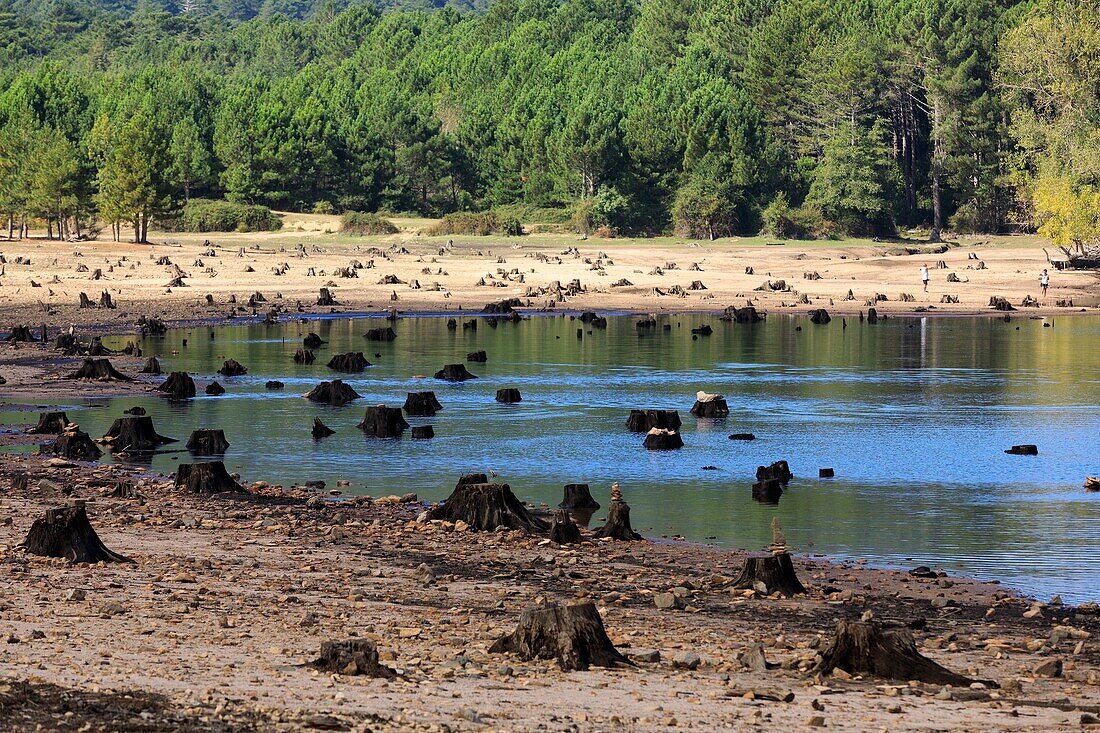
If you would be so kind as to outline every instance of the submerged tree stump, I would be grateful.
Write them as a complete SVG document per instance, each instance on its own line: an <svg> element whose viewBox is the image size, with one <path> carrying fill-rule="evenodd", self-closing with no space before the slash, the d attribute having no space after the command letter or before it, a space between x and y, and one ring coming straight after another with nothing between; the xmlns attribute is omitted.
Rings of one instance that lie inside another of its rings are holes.
<svg viewBox="0 0 1100 733"><path fill-rule="evenodd" d="M513 404L523 401L519 390L515 388L503 388L497 390L495 399L498 403Z"/></svg>
<svg viewBox="0 0 1100 733"><path fill-rule="evenodd" d="M624 541L635 541L644 538L632 528L629 515L630 511L629 505L622 501L612 500L609 506L608 516L604 525L593 533L594 538L609 538Z"/></svg>
<svg viewBox="0 0 1100 733"><path fill-rule="evenodd" d="M563 510L559 510L555 514L550 527L550 540L560 545L581 543L581 534L579 528L567 511Z"/></svg>
<svg viewBox="0 0 1100 733"><path fill-rule="evenodd" d="M828 648L823 652L821 661L812 669L815 674L829 674L838 667L851 675L861 675L906 681L915 680L932 684L961 686L966 687L977 681L951 671L919 653L909 630L904 628L885 629L876 622L839 620L836 626L835 636ZM987 686L997 687L994 683L984 681Z"/></svg>
<svg viewBox="0 0 1100 733"><path fill-rule="evenodd" d="M89 522L84 505L48 509L43 517L33 523L23 544L27 552L39 556L65 558L74 563L87 563L110 562L129 563L133 561L108 549L102 542Z"/></svg>
<svg viewBox="0 0 1100 733"><path fill-rule="evenodd" d="M225 388L216 381L214 381L205 387L204 393L209 396L219 396L224 395L226 391Z"/></svg>
<svg viewBox="0 0 1100 733"><path fill-rule="evenodd" d="M312 350L320 348L325 342L315 333L310 332L303 340L303 345L305 349Z"/></svg>
<svg viewBox="0 0 1100 733"><path fill-rule="evenodd" d="M248 369L234 359L230 359L225 361L223 365L217 372L227 377L240 376L247 374Z"/></svg>
<svg viewBox="0 0 1100 733"><path fill-rule="evenodd" d="M435 373L434 378L449 381L456 382L460 382L477 378L476 375L471 374L466 368L464 364L450 364L446 365L440 370Z"/></svg>
<svg viewBox="0 0 1100 733"><path fill-rule="evenodd" d="M65 379L72 379L106 381L117 381L132 382L132 378L116 370L107 358L85 358L80 368L76 371L66 376Z"/></svg>
<svg viewBox="0 0 1100 733"><path fill-rule="evenodd" d="M161 375L161 366L158 360L155 356L150 356L140 370L140 373L146 374L157 375Z"/></svg>
<svg viewBox="0 0 1100 733"><path fill-rule="evenodd" d="M437 411L441 410L442 406L437 399L434 391L426 391L422 392L413 392L407 393L407 398L404 404L404 409L407 415L412 416L421 416L426 417L435 415Z"/></svg>
<svg viewBox="0 0 1100 733"><path fill-rule="evenodd" d="M299 348L294 355L293 360L295 364L306 365L313 364L315 360L315 356L313 351L309 349Z"/></svg>
<svg viewBox="0 0 1100 733"><path fill-rule="evenodd" d="M1015 445L1004 451L1007 454L1016 455L1038 456L1038 451L1037 446L1033 444L1023 444L1021 445Z"/></svg>
<svg viewBox="0 0 1100 733"><path fill-rule="evenodd" d="M311 432L313 439L321 439L335 434L335 431L324 424L319 418L315 418L312 427Z"/></svg>
<svg viewBox="0 0 1100 733"><path fill-rule="evenodd" d="M411 428L411 435L413 439L427 440L434 439L435 435L433 426L429 425L424 426L415 426Z"/></svg>
<svg viewBox="0 0 1100 733"><path fill-rule="evenodd" d="M113 453L132 452L149 452L164 444L176 442L176 439L162 436L156 433L151 417L145 416L128 416L115 420L105 435L101 438L100 442L107 444Z"/></svg>
<svg viewBox="0 0 1100 733"><path fill-rule="evenodd" d="M217 429L201 429L193 431L186 445L187 450L194 455L206 456L213 455L221 455L225 453L230 445L226 439L223 430Z"/></svg>
<svg viewBox="0 0 1100 733"><path fill-rule="evenodd" d="M730 411L724 396L717 394L709 394L701 391L696 394L697 399L690 410L691 414L700 418L723 418L728 417Z"/></svg>
<svg viewBox="0 0 1100 733"><path fill-rule="evenodd" d="M571 606L554 605L522 611L516 631L497 640L490 648L490 653L512 653L524 660L539 659L556 660L563 671L584 671L592 666L603 667L635 666L616 649L608 637L601 618L594 604L590 602Z"/></svg>
<svg viewBox="0 0 1100 733"><path fill-rule="evenodd" d="M751 555L747 558L738 576L733 582L733 588L753 588L756 582L763 583L769 593L778 593L788 596L807 592L797 577L790 555L785 552L776 554Z"/></svg>
<svg viewBox="0 0 1100 733"><path fill-rule="evenodd" d="M383 438L398 438L409 425L404 419L400 408L393 408L382 405L367 407L363 421L357 425L368 437Z"/></svg>
<svg viewBox="0 0 1100 733"><path fill-rule="evenodd" d="M793 475L790 470L787 461L782 460L771 463L769 466L758 466L756 473L756 477L758 481L776 480L785 485L793 479Z"/></svg>
<svg viewBox="0 0 1100 733"><path fill-rule="evenodd" d="M102 456L102 452L88 434L74 428L67 430L58 436L54 441L40 446L39 453L43 455L53 455L71 460L92 461L98 460Z"/></svg>
<svg viewBox="0 0 1100 733"><path fill-rule="evenodd" d="M222 461L205 462L179 465L176 473L175 488L183 488L193 493L206 494L229 492L242 492L246 491L228 473Z"/></svg>
<svg viewBox="0 0 1100 733"><path fill-rule="evenodd" d="M60 434L64 432L66 427L70 422L65 412L46 412L40 414L38 424L34 427L29 429L27 433L34 434Z"/></svg>
<svg viewBox="0 0 1100 733"><path fill-rule="evenodd" d="M395 671L380 663L376 645L370 640L359 638L342 641L326 641L322 643L319 658L308 664L315 669L349 676L356 675L387 679L396 677Z"/></svg>
<svg viewBox="0 0 1100 733"><path fill-rule="evenodd" d="M563 499L558 506L563 509L599 509L600 505L591 495L589 485L585 483L583 484L568 484L564 486L564 492Z"/></svg>
<svg viewBox="0 0 1100 733"><path fill-rule="evenodd" d="M678 430L683 425L677 410L654 410L631 410L625 425L630 432L645 433L654 428L660 428L668 430Z"/></svg>
<svg viewBox="0 0 1100 733"><path fill-rule="evenodd" d="M813 310L810 314L810 322L816 325L823 325L827 324L831 321L831 317L825 308Z"/></svg>
<svg viewBox="0 0 1100 733"><path fill-rule="evenodd" d="M365 368L371 366L362 352L349 352L347 353L333 356L327 364L328 368L338 371L348 373L356 373L364 371Z"/></svg>
<svg viewBox="0 0 1100 733"><path fill-rule="evenodd" d="M464 483L460 480L459 484L445 502L429 511L429 518L433 520L464 521L473 529L483 531L492 531L499 527L541 532L548 528L545 522L529 513L524 505L515 497L508 484L484 483ZM485 478L481 475L474 477Z"/></svg>
<svg viewBox="0 0 1100 733"><path fill-rule="evenodd" d="M155 388L159 391L166 393L170 399L178 399L176 400L189 399L195 397L196 391L195 385L193 379L185 372L172 372L165 382Z"/></svg>
<svg viewBox="0 0 1100 733"><path fill-rule="evenodd" d="M322 382L303 396L310 401L327 404L333 406L341 406L361 397L348 385L339 380L334 380L330 382Z"/></svg>
<svg viewBox="0 0 1100 733"><path fill-rule="evenodd" d="M483 349L478 351L467 353L466 361L473 363L487 363L487 354Z"/></svg>
<svg viewBox="0 0 1100 733"><path fill-rule="evenodd" d="M643 445L648 450L676 450L682 448L684 445L681 435L678 431L662 429L663 428L651 428L645 437Z"/></svg>
<svg viewBox="0 0 1100 733"><path fill-rule="evenodd" d="M365 338L370 341L390 342L396 339L397 335L392 327L385 327L381 328L373 328L368 330L365 335Z"/></svg>

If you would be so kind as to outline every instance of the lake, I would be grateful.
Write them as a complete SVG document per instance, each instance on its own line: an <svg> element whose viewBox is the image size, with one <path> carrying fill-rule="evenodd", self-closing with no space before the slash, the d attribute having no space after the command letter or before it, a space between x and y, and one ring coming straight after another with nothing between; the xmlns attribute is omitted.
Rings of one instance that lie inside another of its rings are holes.
<svg viewBox="0 0 1100 733"><path fill-rule="evenodd" d="M188 370L199 384L199 398L182 404L145 396L66 404L70 417L96 438L130 405L145 406L161 434L185 440L194 428L222 427L231 445L225 464L248 479L284 483L348 480L344 493L377 496L415 492L428 501L447 497L460 473L494 470L522 500L558 504L565 483L590 483L594 497L606 507L611 482L620 481L636 528L651 537L679 535L689 540L757 550L771 541L771 520L777 517L790 544L798 550L904 568L919 564L981 578L994 578L1044 599L1055 593L1075 602L1100 598L1100 496L1083 490L1085 474L1100 475L1100 318L1062 317L1046 328L1042 320L946 317L884 320L872 326L850 317L815 327L806 318L774 315L758 325L728 324L706 315L664 316L640 337L633 316L609 317L606 329L588 329L578 340L580 321L558 315L452 332L441 317L403 318L394 325L399 338L386 344L364 339L367 328L388 325L380 319L321 319L275 326L247 325L179 330L142 343L146 353L161 353L165 371ZM368 404L402 405L408 391L434 390L444 409L432 418L408 418L412 425L432 424L438 437L429 441L368 439L355 427ZM317 382L341 377L324 366L332 354L361 350L374 366L345 378L364 398L342 408L319 407L300 397ZM630 408L679 409L683 423L683 450L651 453L624 425ZM755 468L779 459L789 460L795 478L776 507L751 500ZM698 389L725 394L732 414L725 420L696 419L688 413ZM445 363L460 362L473 350L486 350L489 361L466 366L481 378L456 385L430 378ZM295 366L291 356L310 330L328 341L312 366ZM228 357L248 366L248 375L226 379L215 372ZM187 455L176 452L154 456L152 467L168 472ZM524 400L511 406L494 402L501 387L518 387ZM309 436L315 415L338 432L321 442ZM1006 455L1004 449L1021 442L1038 444L1037 457ZM201 388L214 377L228 390L223 397L205 397ZM33 421L33 415L0 409L0 423ZM715 333L692 340L691 327L711 323ZM753 443L728 440L734 432L754 432ZM282 392L264 389L269 378L285 382ZM834 479L818 479L819 467L835 468ZM109 338L104 343L119 349L127 338Z"/></svg>

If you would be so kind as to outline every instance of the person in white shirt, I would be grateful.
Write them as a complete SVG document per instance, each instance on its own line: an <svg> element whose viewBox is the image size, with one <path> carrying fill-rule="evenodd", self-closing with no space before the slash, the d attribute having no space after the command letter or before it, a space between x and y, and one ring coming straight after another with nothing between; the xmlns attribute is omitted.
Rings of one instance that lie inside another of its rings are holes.
<svg viewBox="0 0 1100 733"><path fill-rule="evenodd" d="M923 283L924 293L928 291L929 276L929 272L927 264L923 264L920 269L920 275Z"/></svg>
<svg viewBox="0 0 1100 733"><path fill-rule="evenodd" d="M1050 281L1048 270L1044 268L1041 275L1039 280L1042 292L1042 297L1045 302Z"/></svg>

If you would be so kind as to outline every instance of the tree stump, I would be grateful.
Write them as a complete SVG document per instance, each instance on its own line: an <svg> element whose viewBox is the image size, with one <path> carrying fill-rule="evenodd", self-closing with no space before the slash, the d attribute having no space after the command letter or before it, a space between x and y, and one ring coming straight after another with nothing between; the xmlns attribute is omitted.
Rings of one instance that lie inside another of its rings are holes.
<svg viewBox="0 0 1100 733"><path fill-rule="evenodd" d="M609 505L608 517L604 525L593 533L594 538L609 538L624 541L634 541L643 539L641 535L632 529L629 514L630 510L629 505L622 501L613 501Z"/></svg>
<svg viewBox="0 0 1100 733"><path fill-rule="evenodd" d="M144 498L137 490L134 484L128 481L117 481L111 491L106 494L108 498L142 500Z"/></svg>
<svg viewBox="0 0 1100 733"><path fill-rule="evenodd" d="M643 445L648 450L676 450L682 448L684 445L681 435L678 431L668 430L657 428L651 428L645 437Z"/></svg>
<svg viewBox="0 0 1100 733"><path fill-rule="evenodd" d="M66 376L65 379L72 379L104 381L117 381L132 382L132 378L117 371L107 358L85 358L80 368L76 371Z"/></svg>
<svg viewBox="0 0 1100 733"><path fill-rule="evenodd" d="M224 435L224 431L219 429L201 429L193 431L186 445L187 450L194 455L207 456L224 454L230 446Z"/></svg>
<svg viewBox="0 0 1100 733"><path fill-rule="evenodd" d="M759 582L765 585L768 593L779 593L788 597L801 593L806 593L806 589L797 578L790 555L785 552L777 554L768 553L748 556L739 574L733 582L733 588L753 588L755 583Z"/></svg>
<svg viewBox="0 0 1100 733"><path fill-rule="evenodd" d="M1038 455L1038 450L1036 445L1032 444L1024 444L1022 445L1016 445L1004 451L1006 454L1015 455L1021 455L1034 456Z"/></svg>
<svg viewBox="0 0 1100 733"><path fill-rule="evenodd" d="M303 345L305 349L312 350L320 348L325 342L315 333L310 332L303 340Z"/></svg>
<svg viewBox="0 0 1100 733"><path fill-rule="evenodd" d="M178 400L187 399L195 397L196 391L195 385L193 379L185 372L172 372L166 381L159 385L156 389L167 394L169 398Z"/></svg>
<svg viewBox="0 0 1100 733"><path fill-rule="evenodd" d="M876 325L879 319L878 313L876 308L870 307L867 313L867 323L870 325Z"/></svg>
<svg viewBox="0 0 1100 733"><path fill-rule="evenodd" d="M766 479L752 484L752 498L756 501L767 504L778 504L780 498L784 491L784 483L776 479Z"/></svg>
<svg viewBox="0 0 1100 733"><path fill-rule="evenodd" d="M89 356L97 356L101 357L119 353L119 352L108 349L102 344L101 337L97 336L91 339L87 352Z"/></svg>
<svg viewBox="0 0 1100 733"><path fill-rule="evenodd" d="M30 329L28 325L20 325L16 326L12 326L9 334L4 340L12 343L19 342L34 342L37 340Z"/></svg>
<svg viewBox="0 0 1100 733"><path fill-rule="evenodd" d="M754 434L750 433L736 433L728 436L728 440L743 441L754 441L756 438Z"/></svg>
<svg viewBox="0 0 1100 733"><path fill-rule="evenodd" d="M823 467L819 469L819 478L831 478L835 477L835 470L830 467Z"/></svg>
<svg viewBox="0 0 1100 733"><path fill-rule="evenodd" d="M65 412L46 412L40 414L39 420L36 426L27 431L31 434L60 434L64 432L66 427L70 422Z"/></svg>
<svg viewBox="0 0 1100 733"><path fill-rule="evenodd" d="M357 425L368 437L383 438L399 438L403 432L409 425L404 419L400 408L391 408L384 405L379 405L367 408L363 421Z"/></svg>
<svg viewBox="0 0 1100 733"><path fill-rule="evenodd" d="M53 455L71 460L92 461L98 460L102 455L102 451L87 434L77 429L71 429L60 434L54 441L40 446L39 453L43 455Z"/></svg>
<svg viewBox="0 0 1100 733"><path fill-rule="evenodd" d="M84 505L48 509L43 517L33 523L23 544L28 553L39 556L65 558L74 563L88 563L109 562L130 563L134 561L108 549L102 542L89 522Z"/></svg>
<svg viewBox="0 0 1100 733"><path fill-rule="evenodd" d="M343 641L326 641L321 644L320 657L308 665L322 671L350 676L359 675L387 679L396 677L395 671L379 663L379 657L375 643L366 639L356 638Z"/></svg>
<svg viewBox="0 0 1100 733"><path fill-rule="evenodd" d="M904 628L884 629L876 622L839 620L836 625L835 637L822 655L822 659L813 669L814 674L829 674L838 667L851 675L860 675L907 681L915 680L932 684L966 687L977 681L951 671L919 653L909 630ZM993 683L986 681L987 686L998 687Z"/></svg>
<svg viewBox="0 0 1100 733"><path fill-rule="evenodd" d="M293 358L294 364L305 365L314 364L315 356L312 350L301 348L296 350Z"/></svg>
<svg viewBox="0 0 1100 733"><path fill-rule="evenodd" d="M628 431L636 433L646 433L655 428L678 431L683 424L676 410L631 410L626 425Z"/></svg>
<svg viewBox="0 0 1100 733"><path fill-rule="evenodd" d="M545 522L529 513L524 505L515 497L508 484L482 483L465 483L461 481L444 503L428 511L431 520L464 521L473 529L483 531L492 531L499 527L541 532L548 528Z"/></svg>
<svg viewBox="0 0 1100 733"><path fill-rule="evenodd" d="M487 354L483 349L478 351L467 353L466 361L473 363L487 363Z"/></svg>
<svg viewBox="0 0 1100 733"><path fill-rule="evenodd" d="M337 301L331 293L330 289L326 287L322 287L319 291L319 296L316 302L316 305L325 307L338 305Z"/></svg>
<svg viewBox="0 0 1100 733"><path fill-rule="evenodd" d="M446 365L440 370L435 373L434 378L454 382L460 382L478 378L466 369L465 364L450 364Z"/></svg>
<svg viewBox="0 0 1100 733"><path fill-rule="evenodd" d="M484 484L488 483L488 478L486 474L482 473L463 474L456 484L456 489L473 484Z"/></svg>
<svg viewBox="0 0 1100 733"><path fill-rule="evenodd" d="M381 328L373 328L368 330L365 335L365 338L370 341L390 342L396 339L397 335L392 327L385 327Z"/></svg>
<svg viewBox="0 0 1100 733"><path fill-rule="evenodd" d="M77 337L73 334L62 332L57 337L54 344L54 348L66 355L74 355L81 352L82 348Z"/></svg>
<svg viewBox="0 0 1100 733"><path fill-rule="evenodd" d="M334 380L330 382L322 382L303 396L310 401L327 404L333 406L341 406L361 397L357 392L340 380Z"/></svg>
<svg viewBox="0 0 1100 733"><path fill-rule="evenodd" d="M115 420L105 435L101 438L100 442L107 444L113 453L120 453L149 452L164 444L176 442L175 439L157 435L151 417L145 416L128 416Z"/></svg>
<svg viewBox="0 0 1100 733"><path fill-rule="evenodd" d="M224 395L226 391L225 388L216 381L214 381L205 387L205 394L209 396L219 396Z"/></svg>
<svg viewBox="0 0 1100 733"><path fill-rule="evenodd" d="M564 493L562 502L559 503L559 508L566 509L600 509L600 504L591 496L589 485L586 483L582 484L568 484L564 486Z"/></svg>
<svg viewBox="0 0 1100 733"><path fill-rule="evenodd" d="M364 371L365 368L371 365L367 360L362 352L349 352L347 353L333 356L327 364L328 368L345 373L356 373Z"/></svg>
<svg viewBox="0 0 1100 733"><path fill-rule="evenodd" d="M559 510L555 514L550 527L550 540L560 545L573 544L581 542L581 534L578 526L573 520L568 512L564 510Z"/></svg>
<svg viewBox="0 0 1100 733"><path fill-rule="evenodd" d="M816 325L823 325L827 324L832 320L826 309L822 308L814 310L810 313L810 322Z"/></svg>
<svg viewBox="0 0 1100 733"><path fill-rule="evenodd" d="M424 439L422 440L432 439L435 437L434 428L430 424L425 426L415 426L411 428L411 435L413 439Z"/></svg>
<svg viewBox="0 0 1100 733"><path fill-rule="evenodd" d="M519 390L515 388L504 388L497 390L495 399L498 403L511 404L517 403L523 401Z"/></svg>
<svg viewBox="0 0 1100 733"><path fill-rule="evenodd" d="M691 414L699 418L709 418L718 419L728 417L730 411L724 396L716 394L709 394L701 391L696 394L697 399L690 410Z"/></svg>
<svg viewBox="0 0 1100 733"><path fill-rule="evenodd" d="M314 439L321 439L329 436L335 434L335 431L326 426L319 418L315 418L313 424L311 432Z"/></svg>
<svg viewBox="0 0 1100 733"><path fill-rule="evenodd" d="M603 667L635 666L614 647L607 635L601 618L594 604L590 602L571 606L554 605L546 607L528 609L522 612L515 632L497 640L490 648L490 653L512 653L524 660L539 659L556 660L563 671L584 671L592 666Z"/></svg>
<svg viewBox="0 0 1100 733"><path fill-rule="evenodd" d="M713 329L709 324L705 324L699 327L691 329L691 333L695 335L709 336L713 334Z"/></svg>
<svg viewBox="0 0 1100 733"><path fill-rule="evenodd" d="M407 415L412 416L434 416L442 407L433 391L426 391L424 392L413 392L407 393L407 398L404 404L404 409Z"/></svg>
<svg viewBox="0 0 1100 733"><path fill-rule="evenodd" d="M733 306L727 307L720 320L742 324L751 324L763 321L764 317L757 312L756 308L750 305L742 308L737 308Z"/></svg>
<svg viewBox="0 0 1100 733"><path fill-rule="evenodd" d="M269 380L265 382L265 389L270 390L281 390L285 388L285 384L283 382L276 380Z"/></svg>
<svg viewBox="0 0 1100 733"><path fill-rule="evenodd" d="M758 466L756 473L756 477L758 481L776 480L785 485L793 479L793 475L790 470L787 461L781 460L773 463L768 466Z"/></svg>
<svg viewBox="0 0 1100 733"><path fill-rule="evenodd" d="M451 318L447 320L446 327L449 330L453 331L457 330L458 326L457 319Z"/></svg>
<svg viewBox="0 0 1100 733"><path fill-rule="evenodd" d="M228 377L241 376L247 374L247 368L242 365L234 359L228 359L218 371L219 374Z"/></svg>
<svg viewBox="0 0 1100 733"><path fill-rule="evenodd" d="M177 469L175 481L175 488L183 488L193 493L208 494L227 492L235 492L239 493L246 491L228 474L222 461L214 461L189 464L180 464Z"/></svg>
<svg viewBox="0 0 1100 733"><path fill-rule="evenodd" d="M155 356L150 356L140 370L140 373L146 374L157 375L161 375L161 366L158 360Z"/></svg>

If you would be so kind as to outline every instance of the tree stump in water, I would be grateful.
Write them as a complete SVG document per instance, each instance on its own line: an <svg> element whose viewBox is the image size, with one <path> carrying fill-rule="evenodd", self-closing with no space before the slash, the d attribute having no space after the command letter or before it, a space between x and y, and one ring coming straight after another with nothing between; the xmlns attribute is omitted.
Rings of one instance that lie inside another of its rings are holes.
<svg viewBox="0 0 1100 733"><path fill-rule="evenodd" d="M753 441L756 439L754 434L750 433L736 433L728 436L728 440L743 441Z"/></svg>
<svg viewBox="0 0 1100 733"><path fill-rule="evenodd" d="M407 393L407 398L404 404L404 411L410 416L434 416L442 407L433 391L427 391L423 392L415 392Z"/></svg>
<svg viewBox="0 0 1100 733"><path fill-rule="evenodd" d="M285 388L285 384L283 382L276 380L270 380L265 383L265 389L270 390L281 390Z"/></svg>
<svg viewBox="0 0 1100 733"><path fill-rule="evenodd" d="M239 376L247 374L248 369L233 359L228 359L218 371L218 373L228 377Z"/></svg>
<svg viewBox="0 0 1100 733"><path fill-rule="evenodd" d="M317 334L310 332L303 340L303 345L305 349L312 350L320 348L325 343Z"/></svg>
<svg viewBox="0 0 1100 733"><path fill-rule="evenodd" d="M817 309L811 312L810 317L811 322L816 325L824 325L830 322L831 318L826 309L820 308L822 309Z"/></svg>
<svg viewBox="0 0 1100 733"><path fill-rule="evenodd" d="M187 450L194 455L206 456L224 454L230 446L224 435L224 431L219 429L201 429L193 431L186 445Z"/></svg>
<svg viewBox="0 0 1100 733"><path fill-rule="evenodd" d="M1038 456L1038 451L1037 446L1033 444L1025 444L1021 445L1016 445L1004 451L1006 454L1015 455L1019 455Z"/></svg>
<svg viewBox="0 0 1100 733"><path fill-rule="evenodd" d="M560 545L581 543L581 536L579 528L566 510L559 510L555 514L550 527L550 540Z"/></svg>
<svg viewBox="0 0 1100 733"><path fill-rule="evenodd" d="M96 336L91 339L88 349L88 356L107 356L113 354L120 353L106 348L102 343L101 337Z"/></svg>
<svg viewBox="0 0 1100 733"><path fill-rule="evenodd" d="M47 454L72 460L94 461L102 457L102 452L89 435L76 428L62 433L52 442L40 446L39 453L43 455Z"/></svg>
<svg viewBox="0 0 1100 733"><path fill-rule="evenodd" d="M632 529L629 514L630 510L629 505L622 501L613 501L609 505L608 518L604 525L593 533L594 538L609 538L624 541L634 541L643 539L641 535Z"/></svg>
<svg viewBox="0 0 1100 733"><path fill-rule="evenodd" d="M321 439L329 436L335 434L335 431L326 426L319 418L315 418L313 424L311 432L314 439Z"/></svg>
<svg viewBox="0 0 1100 733"><path fill-rule="evenodd" d="M643 444L647 450L676 450L682 448L684 445L680 432L658 428L652 428L647 434Z"/></svg>
<svg viewBox="0 0 1100 733"><path fill-rule="evenodd" d="M315 360L315 356L312 350L301 348L295 352L293 359L295 364L306 365L313 364Z"/></svg>
<svg viewBox="0 0 1100 733"><path fill-rule="evenodd" d="M836 625L835 637L822 655L822 659L813 669L814 674L828 674L838 667L851 675L860 675L907 681L914 680L935 684L967 687L977 681L955 673L920 654L908 629L900 628L884 630L878 623L841 620ZM988 686L997 687L996 683L984 682Z"/></svg>
<svg viewBox="0 0 1100 733"><path fill-rule="evenodd" d="M767 479L754 483L752 487L752 498L759 502L769 504L778 504L780 498L784 491L784 483L776 479Z"/></svg>
<svg viewBox="0 0 1100 733"><path fill-rule="evenodd" d="M322 306L326 307L330 306L334 306L338 304L335 298L331 293L330 289L326 287L322 287L319 291L319 296L316 302L316 306Z"/></svg>
<svg viewBox="0 0 1100 733"><path fill-rule="evenodd" d="M786 596L792 596L799 593L806 593L806 589L797 578L790 555L785 552L777 554L750 555L746 560L738 576L733 582L734 588L753 588L756 582L763 583L769 593L777 592Z"/></svg>
<svg viewBox="0 0 1100 733"><path fill-rule="evenodd" d="M85 358L81 367L76 371L64 377L68 379L95 380L100 381L122 381L129 382L134 380L130 377L125 375L115 369L108 359L104 358L95 359L91 358Z"/></svg>
<svg viewBox="0 0 1100 733"><path fill-rule="evenodd" d="M727 307L720 320L742 324L750 324L763 321L764 317L760 315L752 305L741 308L737 308L733 306Z"/></svg>
<svg viewBox="0 0 1100 733"><path fill-rule="evenodd" d="M9 334L4 340L12 343L19 342L33 342L37 341L28 325L21 325L19 326L12 326Z"/></svg>
<svg viewBox="0 0 1100 733"><path fill-rule="evenodd" d="M709 336L713 334L713 329L709 324L705 324L699 327L691 329L691 333L695 335Z"/></svg>
<svg viewBox="0 0 1100 733"><path fill-rule="evenodd" d="M724 396L716 394L709 394L701 391L696 394L697 399L690 410L691 414L700 418L723 418L728 417L730 411Z"/></svg>
<svg viewBox="0 0 1100 733"><path fill-rule="evenodd" d="M512 653L524 660L539 659L556 659L562 671L583 671L592 666L604 667L635 666L615 648L608 637L601 618L594 604L590 602L571 606L554 605L542 608L533 608L522 611L516 631L497 640L490 648L490 653Z"/></svg>
<svg viewBox="0 0 1100 733"><path fill-rule="evenodd" d="M471 352L467 354L466 361L473 363L487 363L487 355L485 351L481 350L479 351Z"/></svg>
<svg viewBox="0 0 1100 733"><path fill-rule="evenodd" d="M100 442L108 444L112 453L132 452L149 452L164 444L176 442L175 439L157 435L151 417L145 416L129 416L116 419Z"/></svg>
<svg viewBox="0 0 1100 733"><path fill-rule="evenodd" d="M877 324L878 320L878 316L877 309L873 307L869 307L867 314L867 322L869 325L873 325Z"/></svg>
<svg viewBox="0 0 1100 733"><path fill-rule="evenodd" d="M411 435L413 439L420 439L424 440L433 439L435 435L433 426L429 425L425 426L415 426L411 428Z"/></svg>
<svg viewBox="0 0 1100 733"><path fill-rule="evenodd" d="M196 391L195 385L193 379L185 372L172 372L166 381L159 385L156 389L167 394L169 398L178 400L187 399L195 397Z"/></svg>
<svg viewBox="0 0 1100 733"><path fill-rule="evenodd" d="M246 491L228 474L222 461L207 462L179 465L176 473L175 488L184 488L193 493L208 494L227 492L242 492Z"/></svg>
<svg viewBox="0 0 1100 733"><path fill-rule="evenodd" d="M677 410L631 410L625 425L630 432L645 433L654 428L660 428L668 430L678 430L683 425Z"/></svg>
<svg viewBox="0 0 1100 733"><path fill-rule="evenodd" d="M39 556L65 558L75 563L121 562L128 563L133 561L108 549L102 542L89 522L84 505L48 509L43 517L33 523L23 544L27 552Z"/></svg>
<svg viewBox="0 0 1100 733"><path fill-rule="evenodd" d="M142 368L140 369L140 373L146 374L159 375L161 374L161 366L158 360L155 356L151 356L146 361Z"/></svg>
<svg viewBox="0 0 1100 733"><path fill-rule="evenodd" d="M396 673L387 666L380 664L377 649L374 643L366 639L357 638L344 641L324 641L321 646L320 657L308 664L315 669L349 676L358 675L388 679L395 677Z"/></svg>
<svg viewBox="0 0 1100 733"><path fill-rule="evenodd" d="M140 406L137 406L124 410L124 414L138 416L142 416L146 414L146 410Z"/></svg>
<svg viewBox="0 0 1100 733"><path fill-rule="evenodd" d="M498 403L511 404L517 403L523 401L519 390L514 388L504 388L497 390L495 399Z"/></svg>
<svg viewBox="0 0 1100 733"><path fill-rule="evenodd" d="M591 497L589 485L585 484L568 484L564 486L564 493L562 502L559 503L559 508L568 509L600 509L600 504Z"/></svg>
<svg viewBox="0 0 1100 733"><path fill-rule="evenodd" d="M46 412L40 414L39 420L36 426L27 431L31 434L60 434L64 432L66 427L70 422L65 412Z"/></svg>
<svg viewBox="0 0 1100 733"><path fill-rule="evenodd" d="M758 466L756 473L757 481L776 480L785 485L789 483L793 477L786 460L781 460L773 463L768 466Z"/></svg>
<svg viewBox="0 0 1100 733"><path fill-rule="evenodd" d="M338 371L348 373L356 373L364 371L365 368L371 365L367 360L362 352L350 352L333 356L327 364L328 368Z"/></svg>
<svg viewBox="0 0 1100 733"><path fill-rule="evenodd" d="M482 483L460 483L443 504L428 511L431 520L464 521L473 529L483 531L492 531L499 527L532 531L544 531L548 528L544 521L531 515L523 504L515 497L508 484Z"/></svg>
<svg viewBox="0 0 1100 733"><path fill-rule="evenodd" d="M346 404L361 397L357 392L340 380L334 380L330 382L322 382L303 396L311 401L337 406Z"/></svg>
<svg viewBox="0 0 1100 733"><path fill-rule="evenodd" d="M209 396L219 396L224 395L226 391L225 388L216 381L214 381L205 387L204 393Z"/></svg>
<svg viewBox="0 0 1100 733"><path fill-rule="evenodd" d="M378 341L387 342L395 340L397 335L392 327L385 327L383 328L373 328L368 330L365 335L365 338L370 341Z"/></svg>
<svg viewBox="0 0 1100 733"><path fill-rule="evenodd" d="M379 405L367 408L363 421L357 425L368 437L383 438L399 438L403 432L410 425L404 420L400 408L391 408L384 405Z"/></svg>
<svg viewBox="0 0 1100 733"><path fill-rule="evenodd" d="M465 364L450 364L446 365L440 370L435 373L435 378L448 381L459 382L478 378L466 369Z"/></svg>

